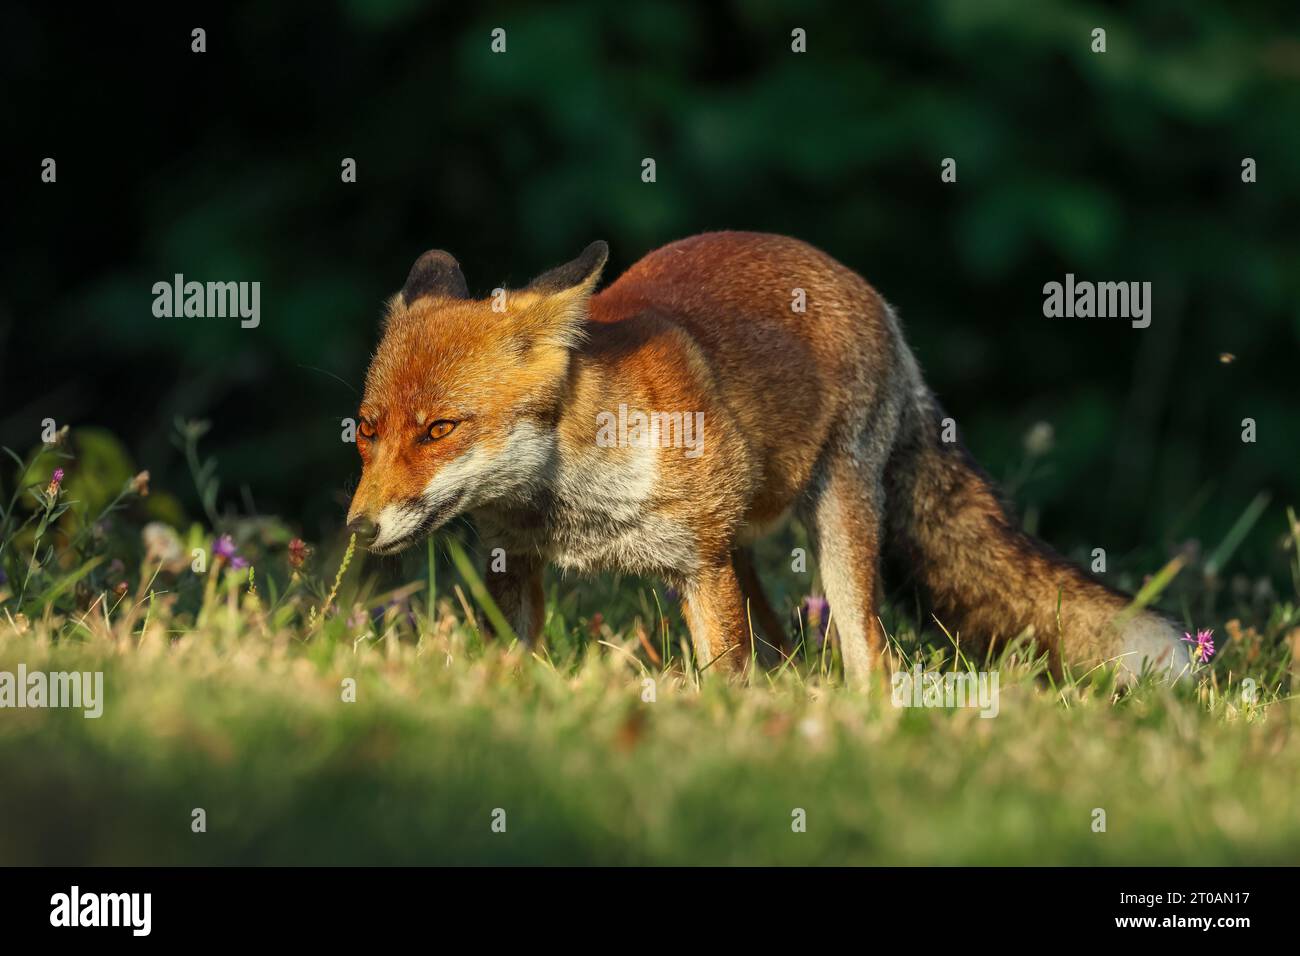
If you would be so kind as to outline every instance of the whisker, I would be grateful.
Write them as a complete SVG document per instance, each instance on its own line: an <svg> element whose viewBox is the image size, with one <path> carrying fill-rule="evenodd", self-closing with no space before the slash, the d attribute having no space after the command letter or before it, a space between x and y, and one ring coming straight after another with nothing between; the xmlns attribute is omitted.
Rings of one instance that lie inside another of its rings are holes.
<svg viewBox="0 0 1300 956"><path fill-rule="evenodd" d="M357 389L339 376L327 370L305 364L299 363L297 367L318 372L331 378L343 385L355 394L359 394Z"/></svg>

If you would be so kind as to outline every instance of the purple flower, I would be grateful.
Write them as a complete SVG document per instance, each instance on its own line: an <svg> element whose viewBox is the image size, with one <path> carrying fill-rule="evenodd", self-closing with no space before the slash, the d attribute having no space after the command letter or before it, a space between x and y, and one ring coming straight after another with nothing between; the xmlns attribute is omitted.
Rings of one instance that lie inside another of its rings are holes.
<svg viewBox="0 0 1300 956"><path fill-rule="evenodd" d="M219 537L213 546L214 556L228 562L232 569L239 570L248 567L248 561L239 555L231 536L227 534Z"/></svg>
<svg viewBox="0 0 1300 956"><path fill-rule="evenodd" d="M60 467L54 470L46 490L46 495L51 498L57 497L65 474L64 469Z"/></svg>
<svg viewBox="0 0 1300 956"><path fill-rule="evenodd" d="M1212 629L1203 629L1198 631L1194 639L1190 633L1186 633L1182 641L1196 645L1192 652L1194 658L1199 658L1201 663L1207 663L1216 651L1212 637L1213 633Z"/></svg>
<svg viewBox="0 0 1300 956"><path fill-rule="evenodd" d="M828 600L824 596L810 595L804 599L801 606L803 617L807 623L807 627L811 629L816 636L816 643L819 645L824 642L828 630L830 618L830 608Z"/></svg>

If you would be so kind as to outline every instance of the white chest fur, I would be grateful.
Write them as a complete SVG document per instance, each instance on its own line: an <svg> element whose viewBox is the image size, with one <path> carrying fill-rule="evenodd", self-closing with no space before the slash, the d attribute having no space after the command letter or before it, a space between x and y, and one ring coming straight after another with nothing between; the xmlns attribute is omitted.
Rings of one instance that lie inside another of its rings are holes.
<svg viewBox="0 0 1300 956"><path fill-rule="evenodd" d="M687 525L668 514L664 497L657 491L660 450L648 448L612 449L594 447L556 458L546 493L531 508L498 510L486 507L477 518L485 541L510 551L539 554L561 568L582 572L616 569L639 574L688 574L697 562L695 537Z"/></svg>

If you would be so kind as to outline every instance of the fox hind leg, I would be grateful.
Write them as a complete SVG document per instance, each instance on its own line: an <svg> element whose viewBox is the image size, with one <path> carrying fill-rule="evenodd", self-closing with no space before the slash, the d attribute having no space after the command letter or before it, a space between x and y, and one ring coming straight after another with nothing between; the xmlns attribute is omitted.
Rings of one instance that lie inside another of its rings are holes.
<svg viewBox="0 0 1300 956"><path fill-rule="evenodd" d="M880 477L850 455L831 455L819 479L814 484L802 514L813 538L819 568L839 637L847 684L865 690L872 672L880 669L885 640L877 617L879 567L884 496Z"/></svg>

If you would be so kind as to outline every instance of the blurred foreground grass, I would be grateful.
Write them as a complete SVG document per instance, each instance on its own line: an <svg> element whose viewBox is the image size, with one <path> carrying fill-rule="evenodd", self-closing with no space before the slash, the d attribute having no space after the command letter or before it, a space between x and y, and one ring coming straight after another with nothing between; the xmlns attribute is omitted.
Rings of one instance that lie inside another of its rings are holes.
<svg viewBox="0 0 1300 956"><path fill-rule="evenodd" d="M1266 700L1253 708L1203 682L1197 691L1148 684L1115 703L1102 686L1051 689L1020 663L1003 662L999 715L983 720L975 710L899 709L883 691L865 699L796 672L742 686L693 677L680 663L656 673L637 659L632 641L559 664L478 641L444 601L433 630L414 643L390 633L356 640L263 633L246 607L222 605L201 628L174 640L164 614L129 628L92 616L84 640L56 643L40 623L22 634L0 622L0 669L103 670L104 716L86 720L78 710L0 711L0 863L591 863L883 864L964 863L1294 863L1300 856L1300 819L1294 798L1300 758L1293 734L1295 702ZM206 810L207 832L190 831L194 808ZM793 812L806 811L806 833L792 832ZM356 702L343 702L345 678L356 680ZM1106 813L1106 833L1093 832L1094 808ZM505 833L491 829L497 809L505 810Z"/></svg>

